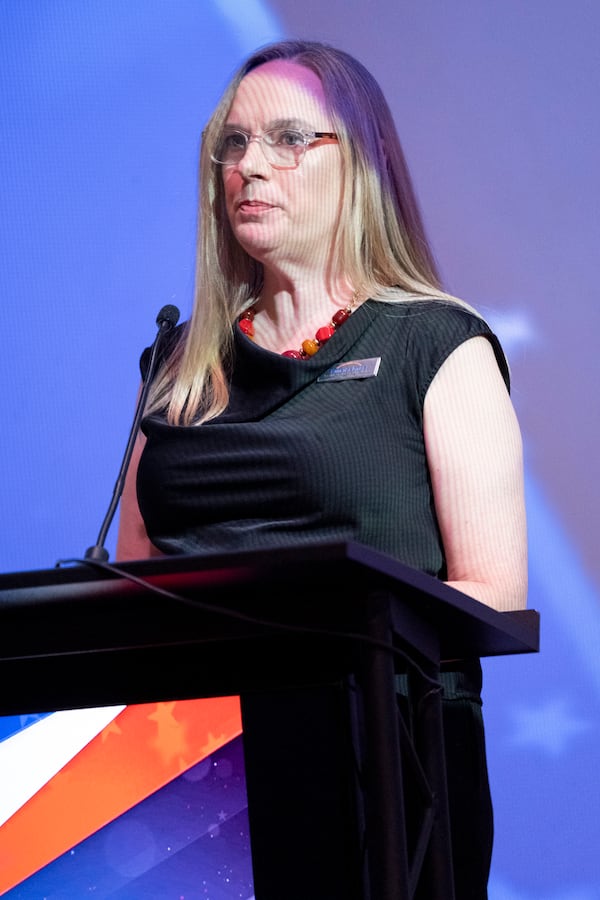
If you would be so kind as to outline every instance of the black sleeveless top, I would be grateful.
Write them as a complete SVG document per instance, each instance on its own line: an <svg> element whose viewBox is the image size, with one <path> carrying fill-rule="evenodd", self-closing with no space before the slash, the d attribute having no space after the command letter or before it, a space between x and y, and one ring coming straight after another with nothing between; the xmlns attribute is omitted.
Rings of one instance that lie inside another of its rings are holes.
<svg viewBox="0 0 600 900"><path fill-rule="evenodd" d="M229 406L220 417L198 427L173 427L156 415L145 417L142 427L147 440L139 465L137 486L139 505L151 541L165 553L219 553L355 540L397 558L403 563L443 579L445 575L444 554L436 518L423 438L423 404L427 389L442 363L457 346L473 336L484 335L491 341L508 388L508 370L499 342L482 319L452 302L426 300L395 304L367 301L310 360L292 360L261 348L236 329ZM364 377L367 371L378 366L376 375Z"/></svg>

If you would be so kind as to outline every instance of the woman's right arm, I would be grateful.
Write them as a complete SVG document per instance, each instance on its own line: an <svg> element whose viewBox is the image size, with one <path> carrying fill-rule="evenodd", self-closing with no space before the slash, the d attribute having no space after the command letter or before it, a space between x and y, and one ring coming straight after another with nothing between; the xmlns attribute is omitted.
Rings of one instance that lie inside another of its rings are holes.
<svg viewBox="0 0 600 900"><path fill-rule="evenodd" d="M163 555L149 540L137 501L136 486L137 471L140 457L145 443L145 436L140 433L135 443L120 502L119 526L117 539L116 554L117 561L138 560Z"/></svg>

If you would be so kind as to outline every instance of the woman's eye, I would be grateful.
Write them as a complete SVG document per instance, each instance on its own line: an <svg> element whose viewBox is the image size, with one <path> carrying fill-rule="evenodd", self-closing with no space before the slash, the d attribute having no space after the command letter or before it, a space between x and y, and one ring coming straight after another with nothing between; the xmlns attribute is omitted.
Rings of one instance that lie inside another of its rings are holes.
<svg viewBox="0 0 600 900"><path fill-rule="evenodd" d="M238 133L232 133L224 136L223 145L224 149L236 150L237 149L244 149L247 141L245 135Z"/></svg>
<svg viewBox="0 0 600 900"><path fill-rule="evenodd" d="M304 141L302 133L295 131L286 131L278 132L275 141L275 143L287 146L294 147L303 145Z"/></svg>

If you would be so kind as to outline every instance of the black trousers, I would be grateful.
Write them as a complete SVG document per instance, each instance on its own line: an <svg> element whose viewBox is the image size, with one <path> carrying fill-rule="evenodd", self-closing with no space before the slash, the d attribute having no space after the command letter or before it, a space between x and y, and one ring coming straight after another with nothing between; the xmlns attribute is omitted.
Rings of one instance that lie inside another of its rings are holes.
<svg viewBox="0 0 600 900"><path fill-rule="evenodd" d="M290 900L356 900L363 897L360 829L355 818L357 763L347 715L349 691L344 682L325 689L322 685L247 695L243 696L244 741L246 755L250 826L257 897L276 900L283 896ZM442 706L456 900L486 900L492 841L492 814L481 709L481 668L478 660L441 672ZM397 699L401 715L410 717L406 676L397 676ZM415 896L419 900L430 900L431 890L426 871Z"/></svg>
<svg viewBox="0 0 600 900"><path fill-rule="evenodd" d="M488 900L487 888L491 862L493 838L493 811L489 784L481 694L482 680L480 660L471 660L458 664L446 664L441 670L442 696L442 708L454 879L455 900ZM428 900L426 886L418 896L418 900Z"/></svg>

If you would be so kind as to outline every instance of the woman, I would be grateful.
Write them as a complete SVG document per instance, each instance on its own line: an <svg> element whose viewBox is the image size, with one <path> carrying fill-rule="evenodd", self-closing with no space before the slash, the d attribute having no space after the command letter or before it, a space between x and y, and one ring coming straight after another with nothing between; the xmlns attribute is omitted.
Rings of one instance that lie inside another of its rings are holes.
<svg viewBox="0 0 600 900"><path fill-rule="evenodd" d="M315 42L289 41L262 48L240 67L204 131L200 167L201 206L195 304L190 321L178 330L153 385L143 431L123 495L117 555L121 559L144 558L155 553L216 552L350 539L369 544L499 610L523 608L526 600L526 537L520 432L508 391L508 372L502 350L484 320L466 304L443 292L428 244L393 120L380 88L360 63L341 51ZM470 857L466 884L457 888L457 897L484 897L491 845L491 821L482 737L478 778L479 813L454 800L482 838L479 871L472 861L473 843L458 840L464 824L453 818L455 869L461 869L460 854ZM446 701L469 704L479 724L479 668L472 666L447 676Z"/></svg>

